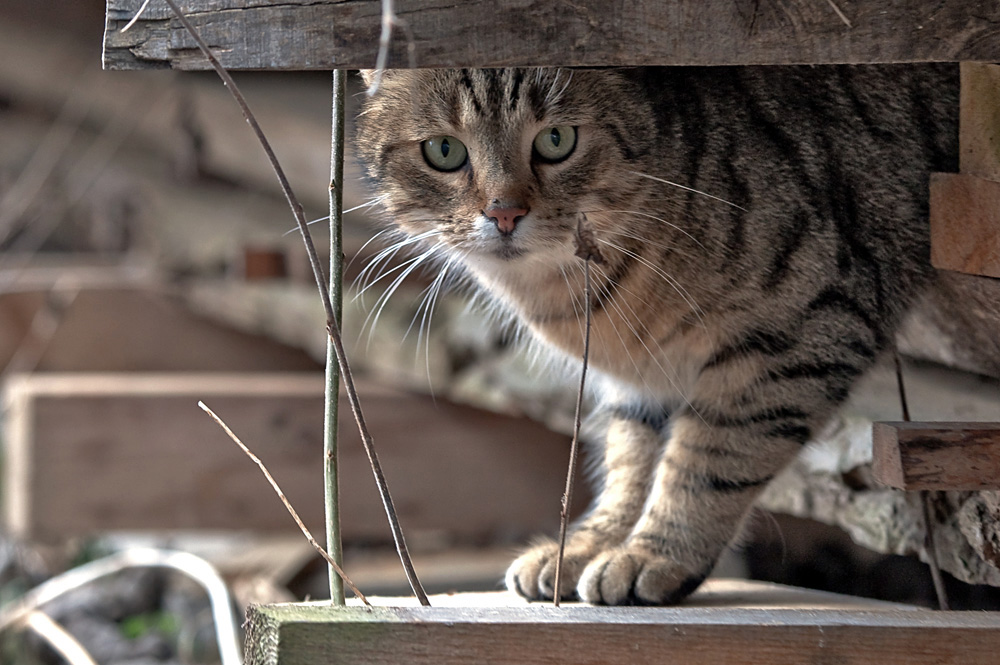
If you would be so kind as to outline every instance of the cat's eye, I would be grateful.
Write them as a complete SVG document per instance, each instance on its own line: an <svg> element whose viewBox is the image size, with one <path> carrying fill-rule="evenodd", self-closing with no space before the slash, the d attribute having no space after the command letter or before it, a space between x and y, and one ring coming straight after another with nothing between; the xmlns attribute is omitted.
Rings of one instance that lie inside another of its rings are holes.
<svg viewBox="0 0 1000 665"><path fill-rule="evenodd" d="M467 158L467 150L464 144L453 136L438 136L422 142L422 149L425 160L434 169L446 172L454 171L463 166Z"/></svg>
<svg viewBox="0 0 1000 665"><path fill-rule="evenodd" d="M533 146L536 156L544 162L555 163L565 160L571 155L576 145L577 137L576 129L571 126L560 126L547 128L538 133L533 142Z"/></svg>

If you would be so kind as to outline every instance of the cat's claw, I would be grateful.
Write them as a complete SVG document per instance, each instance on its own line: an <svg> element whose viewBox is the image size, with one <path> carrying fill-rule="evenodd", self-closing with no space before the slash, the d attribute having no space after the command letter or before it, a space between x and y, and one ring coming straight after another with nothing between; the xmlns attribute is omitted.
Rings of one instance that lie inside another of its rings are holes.
<svg viewBox="0 0 1000 665"><path fill-rule="evenodd" d="M677 564L674 560L637 547L624 546L603 553L592 560L582 573L577 588L580 599L593 604L612 605L668 605L677 603L693 591L705 578L704 574L692 573Z"/></svg>

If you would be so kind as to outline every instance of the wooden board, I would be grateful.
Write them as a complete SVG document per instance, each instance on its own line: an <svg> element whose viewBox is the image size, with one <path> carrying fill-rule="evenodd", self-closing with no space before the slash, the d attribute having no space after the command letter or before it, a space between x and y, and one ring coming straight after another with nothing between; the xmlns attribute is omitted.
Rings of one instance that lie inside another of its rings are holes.
<svg viewBox="0 0 1000 665"><path fill-rule="evenodd" d="M992 665L1000 648L1000 614L983 612L933 612L760 583L729 583L730 591L713 590L712 579L682 607L654 608L531 605L494 596L491 607L479 595L464 603L461 595L447 606L417 607L334 608L326 604L294 604L251 607L247 624L247 665L302 665L310 663L441 665L491 664L658 665L669 662L687 665L784 665L814 663L901 665ZM714 595L721 603L702 602Z"/></svg>
<svg viewBox="0 0 1000 665"><path fill-rule="evenodd" d="M873 425L873 472L877 481L891 487L908 490L967 490L1000 489L1000 423L884 422Z"/></svg>
<svg viewBox="0 0 1000 665"><path fill-rule="evenodd" d="M862 63L921 61L1000 61L1000 4L975 0L940 0L931 4L920 0L788 0L778 3L753 0L627 0L611 3L600 0L557 1L553 0L467 0L457 3L414 0L395 2L397 13L413 34L414 62L420 67L784 64ZM370 68L375 64L381 23L381 0L254 0L203 0L182 3L199 32L215 47L222 63L231 69L297 69ZM108 0L103 64L109 69L161 68L207 69L204 59L165 4L153 2L137 25L125 33L118 32L139 8L142 0ZM407 37L397 29L389 61L392 67L408 66Z"/></svg>
<svg viewBox="0 0 1000 665"><path fill-rule="evenodd" d="M966 62L961 64L960 135L960 171L965 174L1000 182L1000 65Z"/></svg>
<svg viewBox="0 0 1000 665"><path fill-rule="evenodd" d="M1000 183L969 175L936 173L931 176L930 193L931 263L937 268L990 277L1000 277Z"/></svg>
<svg viewBox="0 0 1000 665"><path fill-rule="evenodd" d="M53 540L107 530L217 529L297 532L294 524L258 469L195 404L204 399L263 460L311 529L322 532L322 375L318 374L112 374L24 375L11 378L5 391L4 441L7 447L3 481L5 521L11 534ZM413 544L429 536L440 542L509 541L556 530L569 441L537 424L369 384L361 386L361 398L403 526ZM341 404L341 482L343 533L344 541L389 542L386 520L346 401Z"/></svg>

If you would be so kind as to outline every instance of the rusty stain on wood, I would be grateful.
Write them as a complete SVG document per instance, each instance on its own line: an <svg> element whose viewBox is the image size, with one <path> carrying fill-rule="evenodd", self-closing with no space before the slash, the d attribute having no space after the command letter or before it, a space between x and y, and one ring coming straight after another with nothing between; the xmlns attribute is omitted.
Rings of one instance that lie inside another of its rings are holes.
<svg viewBox="0 0 1000 665"><path fill-rule="evenodd" d="M905 490L965 490L1000 489L1000 423L937 422L885 422L873 424L873 472L877 481L884 485Z"/></svg>
<svg viewBox="0 0 1000 665"><path fill-rule="evenodd" d="M1000 4L965 0L942 0L938 2L862 0L840 5L850 25L825 2L799 0L763 4L754 0L627 0L610 4L601 0L577 0L573 3L537 0L469 0L459 3L436 3L429 0L412 0L396 10L412 31L417 66L446 67L878 63L922 61L1000 61ZM374 67L378 46L381 15L381 0L289 0L247 3L243 0L204 0L184 3L196 28L217 51L223 66L234 69L294 70ZM206 64L192 41L166 7L153 2L137 25L125 33L118 32L137 11L142 0L108 0L104 60L107 69L175 68L206 69ZM389 59L389 67L407 67L407 36L396 30Z"/></svg>

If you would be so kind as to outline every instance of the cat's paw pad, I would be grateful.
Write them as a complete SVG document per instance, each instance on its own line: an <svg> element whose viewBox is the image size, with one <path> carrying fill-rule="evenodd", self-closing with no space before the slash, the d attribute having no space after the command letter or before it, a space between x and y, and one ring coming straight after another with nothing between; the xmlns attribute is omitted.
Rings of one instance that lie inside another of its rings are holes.
<svg viewBox="0 0 1000 665"><path fill-rule="evenodd" d="M680 566L672 559L642 549L626 547L605 551L589 563L580 578L577 589L580 599L593 604L614 605L667 605L677 603L693 591L705 578L705 574L694 574Z"/></svg>
<svg viewBox="0 0 1000 665"><path fill-rule="evenodd" d="M512 563L507 571L505 580L507 588L530 600L551 600L554 595L558 546L555 542L545 542L529 549ZM563 559L561 585L560 599L575 599L577 580L592 555L588 552L577 551L568 547Z"/></svg>

